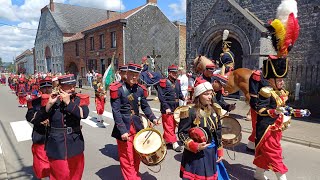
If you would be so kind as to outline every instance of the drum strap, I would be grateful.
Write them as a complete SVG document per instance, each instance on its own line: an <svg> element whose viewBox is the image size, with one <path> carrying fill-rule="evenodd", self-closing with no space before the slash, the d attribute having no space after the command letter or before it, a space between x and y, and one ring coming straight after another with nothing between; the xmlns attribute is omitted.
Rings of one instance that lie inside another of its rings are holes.
<svg viewBox="0 0 320 180"><path fill-rule="evenodd" d="M123 84L122 87L125 94L126 97L127 95L131 108L132 111L133 109L134 114L138 116L139 116L139 106L136 105L135 107L134 104L139 104L137 99L135 95L128 90L125 84Z"/></svg>

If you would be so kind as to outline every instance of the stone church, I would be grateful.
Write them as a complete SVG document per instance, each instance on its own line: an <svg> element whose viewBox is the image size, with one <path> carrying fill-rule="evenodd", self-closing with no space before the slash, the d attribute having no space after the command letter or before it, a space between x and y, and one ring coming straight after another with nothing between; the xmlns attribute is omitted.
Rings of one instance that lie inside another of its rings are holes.
<svg viewBox="0 0 320 180"><path fill-rule="evenodd" d="M259 0L187 0L187 64L192 63L194 58L200 54L215 60L219 60L219 56L222 51L221 47L223 30L227 28L230 32L228 40L232 42L231 49L235 54L236 68L243 67L253 69L258 69L262 64L262 60L269 54L275 53L269 40L266 36L266 30L263 25L276 17L276 10L282 0L257 1ZM298 0L298 16L300 27L300 35L295 45L289 55L290 61L289 66L289 73L286 80L287 88L291 93L290 99L295 102L300 102L296 105L302 105L306 108L312 109L320 99L319 93L320 83L320 56L319 48L320 36L317 32L320 27L320 0L308 1L310 0ZM297 82L301 87L296 89L300 92L295 94Z"/></svg>
<svg viewBox="0 0 320 180"><path fill-rule="evenodd" d="M117 12L100 9L69 5L68 4L54 3L53 0L50 0L50 4L41 9L41 14L35 41L35 52L36 70L39 72L64 72L63 44L65 41L73 35L82 30L86 27L107 18L111 17L117 13Z"/></svg>

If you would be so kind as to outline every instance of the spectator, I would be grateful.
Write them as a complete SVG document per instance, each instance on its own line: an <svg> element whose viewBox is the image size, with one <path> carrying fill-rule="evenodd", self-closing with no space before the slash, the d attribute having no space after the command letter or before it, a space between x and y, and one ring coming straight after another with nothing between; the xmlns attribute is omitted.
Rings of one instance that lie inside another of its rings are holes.
<svg viewBox="0 0 320 180"><path fill-rule="evenodd" d="M179 106L182 106L187 104L187 100L185 99L187 99L188 91L188 78L186 74L186 70L184 69L180 69L179 72L180 76L179 78L181 87L181 91L183 95L184 99L185 98L184 102L183 100L179 100Z"/></svg>

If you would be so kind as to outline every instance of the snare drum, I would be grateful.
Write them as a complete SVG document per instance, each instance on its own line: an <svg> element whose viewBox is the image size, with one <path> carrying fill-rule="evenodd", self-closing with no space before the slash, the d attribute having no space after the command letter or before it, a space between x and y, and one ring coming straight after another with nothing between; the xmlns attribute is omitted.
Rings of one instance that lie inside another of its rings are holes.
<svg viewBox="0 0 320 180"><path fill-rule="evenodd" d="M188 105L189 106L181 106L176 108L173 114L174 115L174 119L176 122L176 124L179 124L180 120L180 116L181 117L183 118L188 117L188 112L189 114L188 110L189 112L189 107L192 107Z"/></svg>
<svg viewBox="0 0 320 180"><path fill-rule="evenodd" d="M234 118L233 118L229 116L226 116L221 119L222 129L222 142L224 147L233 147L239 144L242 138L241 127L240 123Z"/></svg>
<svg viewBox="0 0 320 180"><path fill-rule="evenodd" d="M140 113L139 115L140 115L141 122L144 128L144 129L149 127L148 120L148 119L144 114Z"/></svg>
<svg viewBox="0 0 320 180"><path fill-rule="evenodd" d="M164 159L167 152L167 149L163 139L160 132L155 129L150 128L146 128L138 132L135 137L133 143L135 151L138 153L143 163L148 166L154 166L160 164Z"/></svg>

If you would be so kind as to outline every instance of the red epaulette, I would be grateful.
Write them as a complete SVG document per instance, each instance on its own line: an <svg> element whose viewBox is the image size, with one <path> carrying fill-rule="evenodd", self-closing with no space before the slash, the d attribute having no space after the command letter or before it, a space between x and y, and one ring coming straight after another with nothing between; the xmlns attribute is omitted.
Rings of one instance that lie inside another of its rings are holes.
<svg viewBox="0 0 320 180"><path fill-rule="evenodd" d="M166 87L166 83L167 79L160 79L159 83L160 85L160 87L165 88Z"/></svg>
<svg viewBox="0 0 320 180"><path fill-rule="evenodd" d="M111 84L109 88L110 90L110 96L113 100L114 99L118 98L118 89L123 85L119 82L115 82Z"/></svg>
<svg viewBox="0 0 320 180"><path fill-rule="evenodd" d="M253 71L253 72L252 76L255 81L260 81L261 79L261 71L260 70L257 70Z"/></svg>
<svg viewBox="0 0 320 180"><path fill-rule="evenodd" d="M143 90L145 98L146 97L147 99L148 95L148 91L146 87L144 85L138 84Z"/></svg>
<svg viewBox="0 0 320 180"><path fill-rule="evenodd" d="M78 93L75 95L80 98L80 102L79 106L89 106L90 102L90 96L86 94L82 94Z"/></svg>

